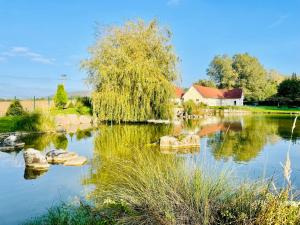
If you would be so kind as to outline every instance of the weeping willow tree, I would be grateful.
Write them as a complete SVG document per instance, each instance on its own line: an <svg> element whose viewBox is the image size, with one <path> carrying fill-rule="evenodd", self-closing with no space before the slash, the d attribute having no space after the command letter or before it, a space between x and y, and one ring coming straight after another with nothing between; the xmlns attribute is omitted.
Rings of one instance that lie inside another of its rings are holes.
<svg viewBox="0 0 300 225"><path fill-rule="evenodd" d="M173 83L178 77L177 67L178 59L170 42L171 38L171 34L169 30L160 28L156 20L146 23L141 20L135 22L130 21L121 26L108 27L99 35L96 42L89 50L90 56L88 59L82 62L82 66L88 73L88 82L95 88L92 96L94 113L100 121L133 122L144 121L148 119L164 119L172 117L172 105L170 101L175 91Z"/></svg>

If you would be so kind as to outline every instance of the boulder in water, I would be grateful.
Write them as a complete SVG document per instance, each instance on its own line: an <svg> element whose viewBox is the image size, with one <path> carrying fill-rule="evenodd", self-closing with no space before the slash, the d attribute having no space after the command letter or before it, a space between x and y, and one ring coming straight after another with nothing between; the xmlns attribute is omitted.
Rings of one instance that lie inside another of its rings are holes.
<svg viewBox="0 0 300 225"><path fill-rule="evenodd" d="M13 146L15 145L17 138L17 136L15 135L11 135L7 137L6 137L3 142L4 145Z"/></svg>
<svg viewBox="0 0 300 225"><path fill-rule="evenodd" d="M52 150L46 154L46 158L49 163L58 164L63 163L67 161L78 157L78 154L74 152L69 152L61 149L55 150L57 149L53 150Z"/></svg>
<svg viewBox="0 0 300 225"><path fill-rule="evenodd" d="M163 148L176 148L174 149L181 148L191 148L200 146L200 139L198 135L187 135L189 136L185 136L183 139L179 140L175 137L171 136L164 136L160 138L160 147Z"/></svg>
<svg viewBox="0 0 300 225"><path fill-rule="evenodd" d="M80 166L86 163L87 159L86 157L82 156L78 156L78 157L71 159L70 159L65 162L64 163L65 166Z"/></svg>
<svg viewBox="0 0 300 225"><path fill-rule="evenodd" d="M47 161L45 156L39 151L31 148L29 148L24 151L23 155L26 167L30 168L34 170L47 170L49 167L49 165Z"/></svg>

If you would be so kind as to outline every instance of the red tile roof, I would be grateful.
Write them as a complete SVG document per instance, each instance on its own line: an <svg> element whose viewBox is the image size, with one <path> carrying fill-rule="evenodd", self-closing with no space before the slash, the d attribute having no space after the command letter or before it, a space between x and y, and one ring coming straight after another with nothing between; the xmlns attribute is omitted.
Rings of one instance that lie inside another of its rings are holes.
<svg viewBox="0 0 300 225"><path fill-rule="evenodd" d="M193 86L203 97L208 98L228 99L234 99L241 98L242 96L242 89L237 88L229 90L227 89L220 89L208 87L203 86L199 85L193 85Z"/></svg>
<svg viewBox="0 0 300 225"><path fill-rule="evenodd" d="M176 87L175 88L175 94L177 98L181 98L184 94L184 90L182 88Z"/></svg>

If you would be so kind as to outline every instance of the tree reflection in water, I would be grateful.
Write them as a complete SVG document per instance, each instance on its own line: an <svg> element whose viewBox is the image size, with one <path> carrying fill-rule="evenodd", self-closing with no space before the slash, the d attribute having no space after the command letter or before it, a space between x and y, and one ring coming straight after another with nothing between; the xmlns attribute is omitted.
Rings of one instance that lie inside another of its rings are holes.
<svg viewBox="0 0 300 225"><path fill-rule="evenodd" d="M283 139L289 140L291 133L291 129L293 121L293 117L253 116L247 116L240 119L240 124L244 124L241 129L237 129L236 123L230 123L226 125L222 125L220 129L215 134L209 135L208 144L216 160L233 158L234 161L245 162L249 161L257 157L259 153L264 147L267 144L274 144L282 138ZM296 141L300 136L300 129L298 126L294 132L293 140ZM228 129L225 129L227 125Z"/></svg>

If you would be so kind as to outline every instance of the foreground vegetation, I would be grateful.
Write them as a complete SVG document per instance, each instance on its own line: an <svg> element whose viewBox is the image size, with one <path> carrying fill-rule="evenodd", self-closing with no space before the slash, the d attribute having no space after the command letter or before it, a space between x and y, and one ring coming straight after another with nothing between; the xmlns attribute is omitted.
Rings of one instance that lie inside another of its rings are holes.
<svg viewBox="0 0 300 225"><path fill-rule="evenodd" d="M100 127L102 132L95 138L95 155L91 172L82 182L86 184L90 184L95 187L87 197L89 204L81 204L76 206L63 204L53 208L45 215L31 220L27 224L143 224L230 224L234 225L247 224L251 225L288 224L299 224L300 207L291 203L291 186L288 185L281 190L273 189L272 181L266 182L256 182L238 181L230 171L217 172L219 168L211 168L206 165L187 165L185 159L176 155L162 154L152 145L146 143L152 143L163 134L171 132L167 126L128 126Z"/></svg>
<svg viewBox="0 0 300 225"><path fill-rule="evenodd" d="M102 182L93 200L96 203L91 206L81 205L77 207L63 205L50 209L47 215L28 221L27 225L32 224L124 224L240 224L298 224L300 208L287 203L289 199L288 188L278 192L271 192L269 186L265 183L243 183L237 186L232 180L229 173L213 174L203 170L189 171L184 165L182 160L167 156L158 161L154 154L144 155L138 153L130 162L118 161L108 166L111 171L107 178L98 182Z"/></svg>

